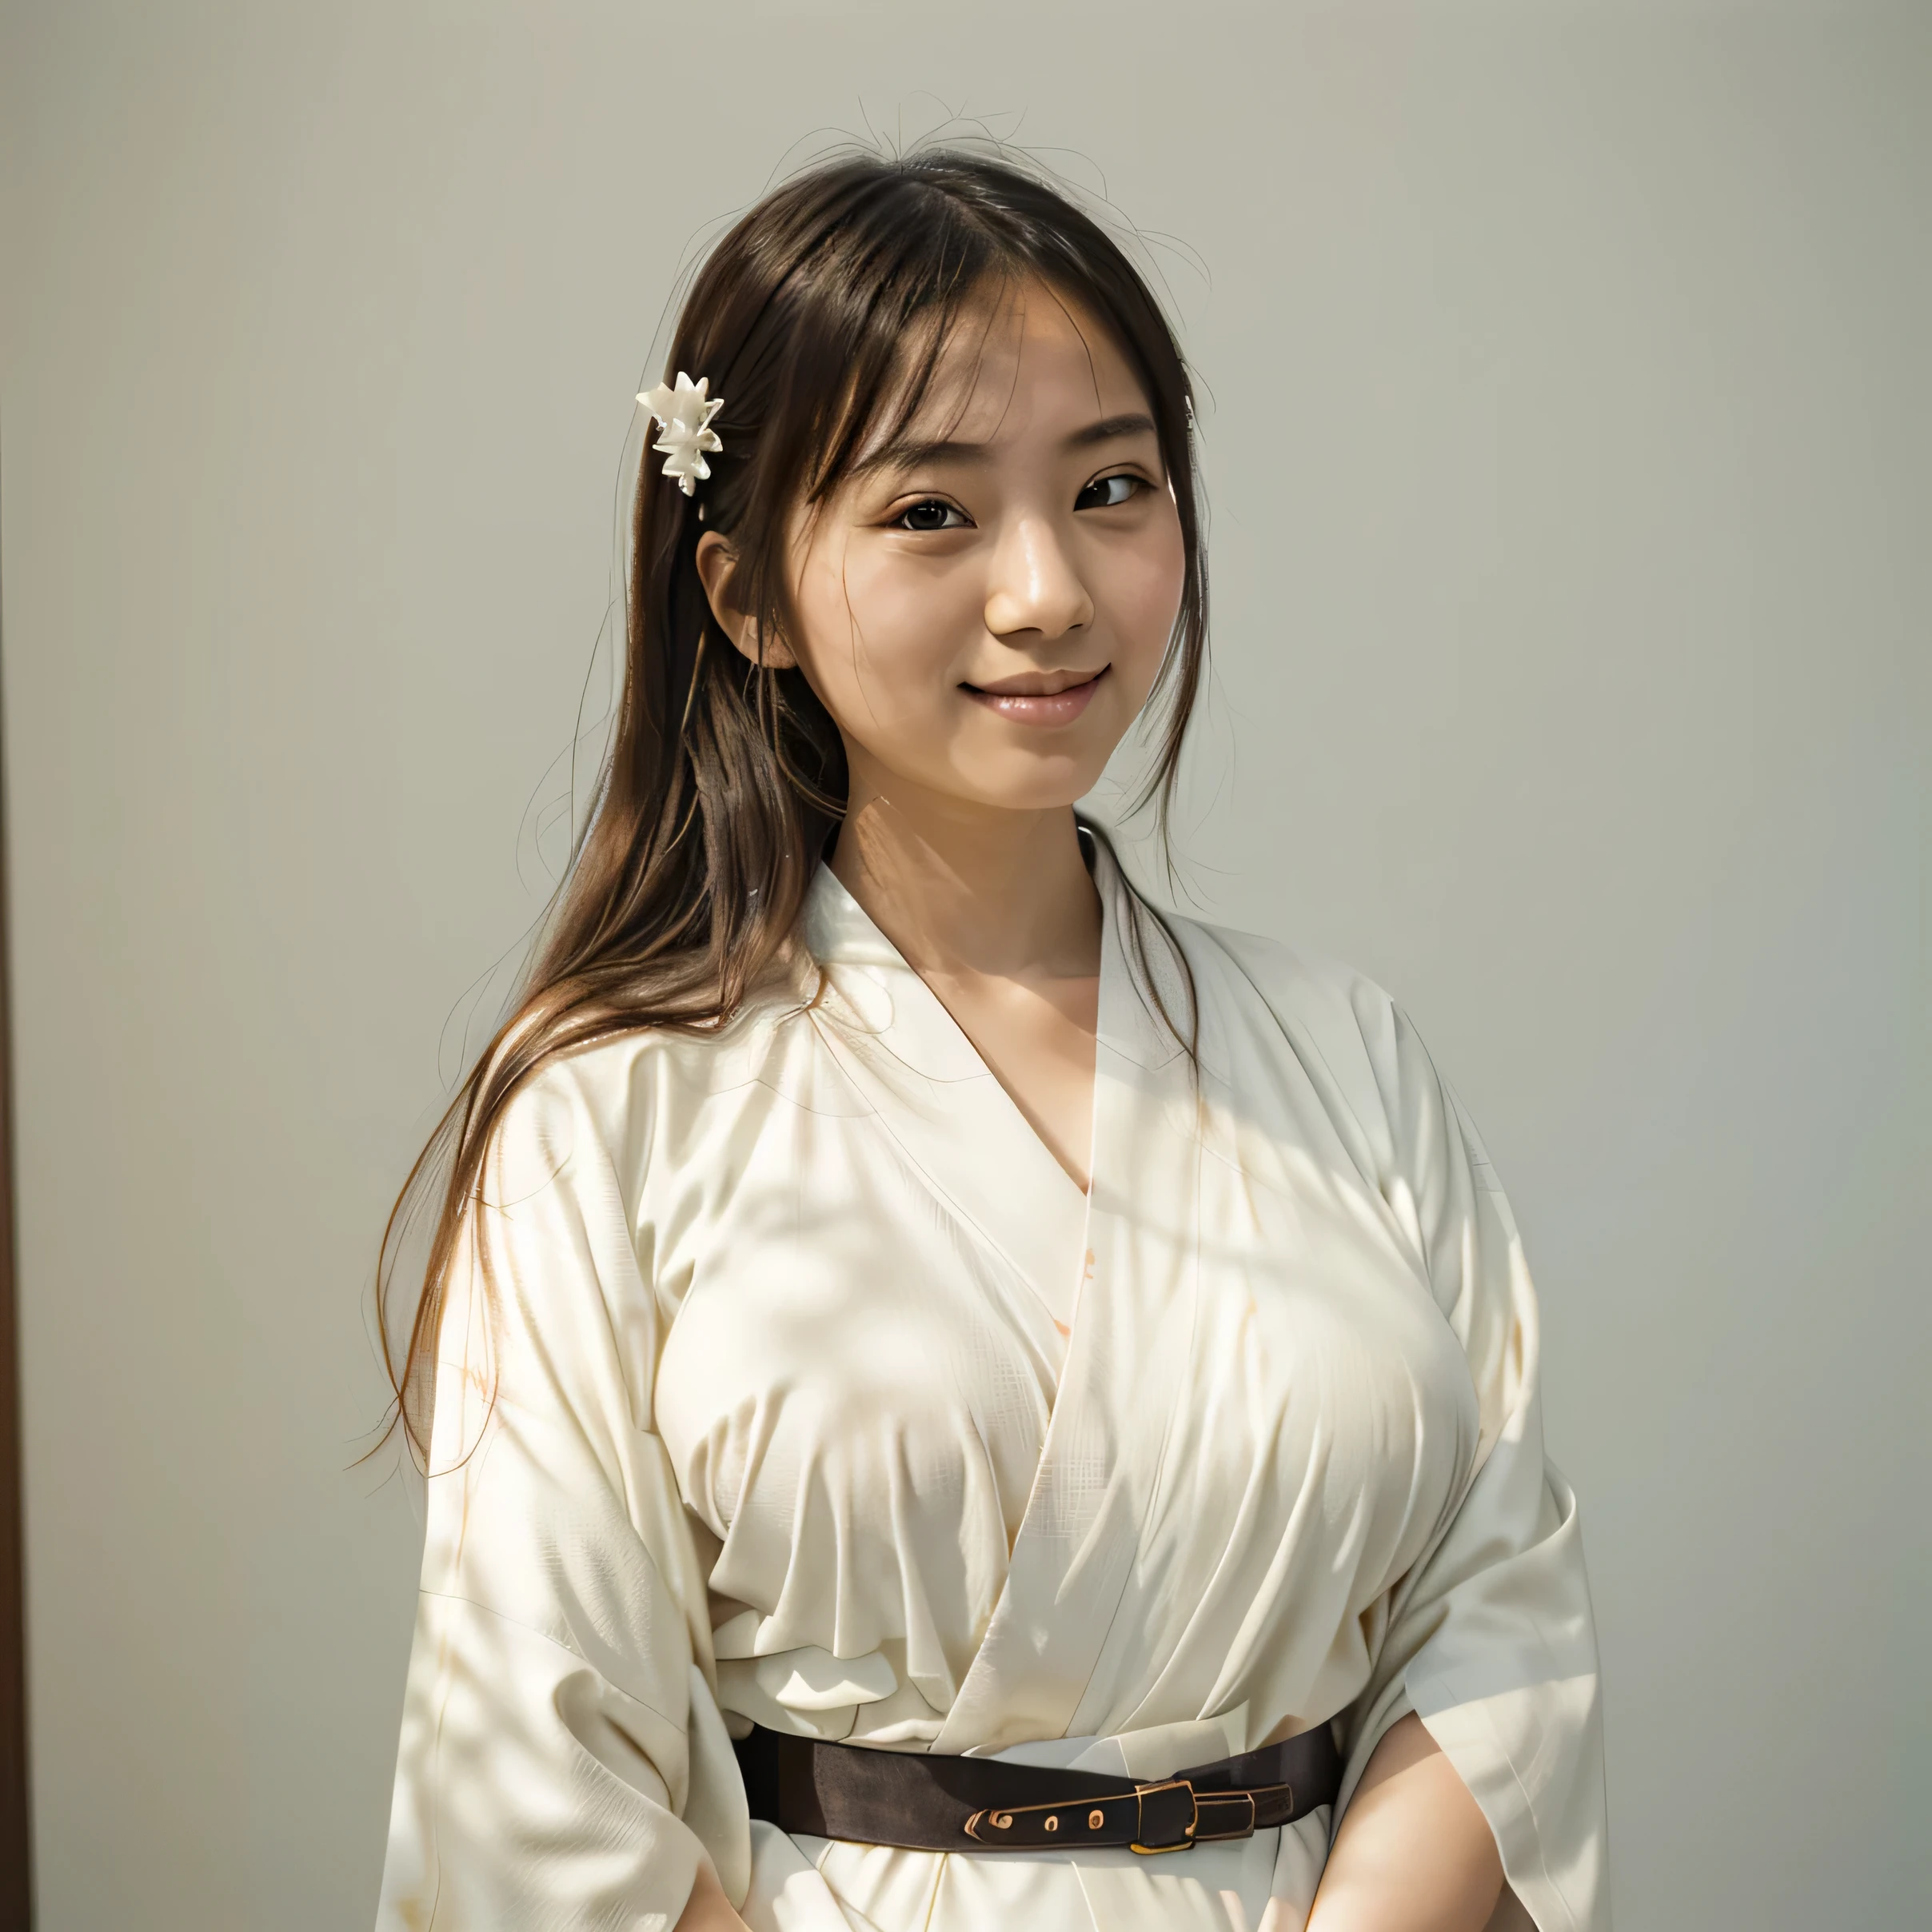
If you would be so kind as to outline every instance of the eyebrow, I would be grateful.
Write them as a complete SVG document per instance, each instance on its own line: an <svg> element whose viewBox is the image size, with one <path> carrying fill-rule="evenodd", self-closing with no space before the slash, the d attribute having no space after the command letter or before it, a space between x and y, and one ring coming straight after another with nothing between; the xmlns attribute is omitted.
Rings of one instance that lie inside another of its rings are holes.
<svg viewBox="0 0 1932 1932"><path fill-rule="evenodd" d="M862 476L886 469L908 469L938 462L982 463L990 459L990 444L944 438L892 444L854 465L854 474ZM1157 433L1157 425L1145 412L1131 412L1100 419L1072 433L1062 441L1062 449L1074 451L1138 435Z"/></svg>

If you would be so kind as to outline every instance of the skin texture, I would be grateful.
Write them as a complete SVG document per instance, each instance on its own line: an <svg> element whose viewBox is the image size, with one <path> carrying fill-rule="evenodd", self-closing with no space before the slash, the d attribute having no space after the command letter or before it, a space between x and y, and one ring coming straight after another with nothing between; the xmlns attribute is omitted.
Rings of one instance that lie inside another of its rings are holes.
<svg viewBox="0 0 1932 1932"><path fill-rule="evenodd" d="M1072 812L1140 710L1163 660L1180 597L1185 562L1179 522L1140 385L1104 331L1044 289L1032 286L964 331L911 434L938 446L911 464L860 469L812 524L796 526L793 595L800 636L765 644L776 662L799 661L844 736L850 776L849 803L832 869L943 1001L1060 1164L1084 1189L1088 1180L1100 928L1100 903L1080 856ZM758 641L730 600L730 548L714 533L701 541L698 562L721 625L748 656Z"/></svg>
<svg viewBox="0 0 1932 1932"><path fill-rule="evenodd" d="M793 525L794 637L762 641L770 661L799 664L842 733L852 784L832 870L942 1001L1064 1169L1084 1189L1089 1178L1101 907L1080 853L1072 807L1092 786L1145 701L1165 653L1184 585L1184 543L1144 391L1105 328L1051 290L1034 284L987 311L984 331L965 329L911 433L928 447L908 461L860 467L814 519ZM1309 1932L1482 1932L1502 1882L1492 1838L1473 1799L1419 1721L1405 1718L1379 1746L1336 1841ZM732 598L730 544L714 532L700 541L698 565L718 622L740 650L756 660L761 641ZM706 1866L677 1932L726 1932L743 1924Z"/></svg>
<svg viewBox="0 0 1932 1932"><path fill-rule="evenodd" d="M1411 1714L1398 1721L1379 1742L1351 1801L1327 1862L1307 1924L1307 1932L1471 1932L1491 1926L1502 1889L1503 1874L1493 1837L1472 1796L1418 1718ZM1528 1923L1526 1918L1499 1915L1499 1926Z"/></svg>

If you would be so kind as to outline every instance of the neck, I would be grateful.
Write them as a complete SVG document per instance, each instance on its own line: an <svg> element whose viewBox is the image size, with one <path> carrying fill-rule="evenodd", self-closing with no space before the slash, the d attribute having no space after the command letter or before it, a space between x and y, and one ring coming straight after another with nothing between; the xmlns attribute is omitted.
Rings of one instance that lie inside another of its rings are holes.
<svg viewBox="0 0 1932 1932"><path fill-rule="evenodd" d="M855 772L848 810L831 864L833 872L914 969L925 974L965 972L1020 979L1091 976L1099 970L1101 904L1083 858L1071 805L1026 811L986 807L925 792L891 779L873 785Z"/></svg>

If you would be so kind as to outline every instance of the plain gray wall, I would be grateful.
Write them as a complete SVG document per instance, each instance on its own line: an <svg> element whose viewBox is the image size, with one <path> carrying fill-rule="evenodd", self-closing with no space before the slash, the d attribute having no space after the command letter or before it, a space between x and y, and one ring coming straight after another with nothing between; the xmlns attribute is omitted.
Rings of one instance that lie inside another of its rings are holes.
<svg viewBox="0 0 1932 1932"><path fill-rule="evenodd" d="M438 1102L445 1020L537 909L544 876L525 810L570 734L609 581L613 481L639 371L687 245L756 195L794 138L984 113L1199 255L1169 257L1174 298L1206 385L1218 673L1179 831L1203 910L1353 958L1405 1000L1483 1125L1523 1220L1546 1305L1550 1439L1581 1493L1604 1651L1618 1914L1627 1932L1902 1926L1924 1897L1926 903L1932 69L1928 10L1702 6L892 6L41 4L5 13L5 295L0 534L19 1133L34 1791L42 1926L304 1931L366 1923L378 1874L417 1555L408 1487L352 1463L383 1403L365 1325L372 1251L389 1198Z"/></svg>

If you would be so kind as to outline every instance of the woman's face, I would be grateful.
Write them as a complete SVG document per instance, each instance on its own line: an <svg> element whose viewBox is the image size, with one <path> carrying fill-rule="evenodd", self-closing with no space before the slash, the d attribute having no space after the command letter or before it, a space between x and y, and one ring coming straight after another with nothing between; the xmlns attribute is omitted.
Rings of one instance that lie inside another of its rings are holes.
<svg viewBox="0 0 1932 1932"><path fill-rule="evenodd" d="M1105 328L1042 285L1021 286L976 325L961 327L900 448L867 455L816 516L796 521L792 549L796 657L845 739L854 797L904 796L910 786L960 804L1031 810L1069 805L1090 789L1147 698L1169 642L1184 582L1184 545L1146 393Z"/></svg>

